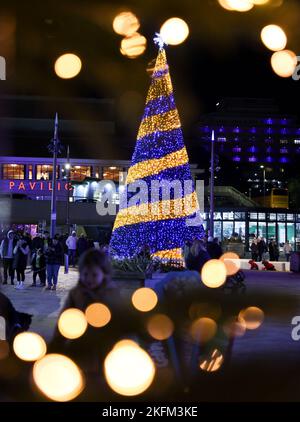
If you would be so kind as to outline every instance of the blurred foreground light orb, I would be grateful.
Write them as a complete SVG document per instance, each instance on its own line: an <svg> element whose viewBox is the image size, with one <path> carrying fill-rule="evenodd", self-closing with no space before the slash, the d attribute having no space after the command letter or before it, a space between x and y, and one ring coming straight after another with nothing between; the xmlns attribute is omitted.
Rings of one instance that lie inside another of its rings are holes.
<svg viewBox="0 0 300 422"><path fill-rule="evenodd" d="M231 10L241 12L246 12L250 10L254 7L252 0L227 0L225 3L229 6L226 7L232 8L227 10Z"/></svg>
<svg viewBox="0 0 300 422"><path fill-rule="evenodd" d="M163 40L166 44L173 45L179 45L185 41L189 34L189 28L186 22L182 18L173 17L164 22L160 29L160 34Z"/></svg>
<svg viewBox="0 0 300 422"><path fill-rule="evenodd" d="M72 339L76 339L82 336L85 332L87 328L87 323L85 315L82 311L76 308L71 308L64 311L60 316L58 322L58 328L60 332L65 338Z"/></svg>
<svg viewBox="0 0 300 422"><path fill-rule="evenodd" d="M218 2L223 8L227 10L231 11L235 10L229 5L229 1L227 0L218 0Z"/></svg>
<svg viewBox="0 0 300 422"><path fill-rule="evenodd" d="M140 27L140 23L137 17L132 12L128 11L125 11L120 13L114 18L113 23L113 29L117 34L129 37L130 36L134 34L139 28Z"/></svg>
<svg viewBox="0 0 300 422"><path fill-rule="evenodd" d="M217 331L217 325L215 321L213 319L205 317L202 317L193 322L192 326L191 327L191 334L194 340L201 342L199 343L204 343L210 341L215 335Z"/></svg>
<svg viewBox="0 0 300 422"><path fill-rule="evenodd" d="M221 286L225 283L227 275L227 270L225 265L223 261L215 259L214 259L207 261L202 268L201 273L201 278L203 283L208 287L213 288L217 288Z"/></svg>
<svg viewBox="0 0 300 422"><path fill-rule="evenodd" d="M54 66L55 72L60 78L65 79L70 79L78 75L82 67L82 63L80 59L77 55L70 53L66 53L58 58L56 61Z"/></svg>
<svg viewBox="0 0 300 422"><path fill-rule="evenodd" d="M33 378L35 383L44 395L55 401L63 402L72 400L80 394L84 387L84 380L81 372L77 365L69 358L63 355L57 354L50 354L35 362L33 369Z"/></svg>
<svg viewBox="0 0 300 422"><path fill-rule="evenodd" d="M280 51L274 52L271 58L271 65L273 70L278 76L283 77L288 77L292 76L294 72L297 65L297 58L294 52L293 52L289 50L284 50Z"/></svg>
<svg viewBox="0 0 300 422"><path fill-rule="evenodd" d="M143 54L146 49L147 41L145 37L138 33L134 33L132 36L123 38L120 49L121 53L126 56L133 59Z"/></svg>
<svg viewBox="0 0 300 422"><path fill-rule="evenodd" d="M250 330L254 330L258 328L263 323L264 319L264 313L260 308L253 306L252 306L240 311L239 315L239 319L241 319L245 322L246 328Z"/></svg>
<svg viewBox="0 0 300 422"><path fill-rule="evenodd" d="M157 306L158 299L157 295L153 289L145 287L137 289L133 294L132 297L132 303L134 307L138 310L142 312L148 312L155 308L156 304Z"/></svg>
<svg viewBox="0 0 300 422"><path fill-rule="evenodd" d="M213 351L207 359L203 360L201 360L199 365L202 370L208 372L214 372L218 370L219 370L223 363L224 359L223 355L222 354L218 349L214 349Z"/></svg>
<svg viewBox="0 0 300 422"><path fill-rule="evenodd" d="M134 396L142 393L150 387L155 375L155 367L151 358L148 353L138 346L130 343L123 343L112 349L106 357L104 363L105 377L110 388L119 394L126 396Z"/></svg>
<svg viewBox="0 0 300 422"><path fill-rule="evenodd" d="M85 314L87 322L92 326L98 328L103 327L108 324L111 319L111 313L108 307L105 305L101 303L93 303L86 308Z"/></svg>
<svg viewBox="0 0 300 422"><path fill-rule="evenodd" d="M224 333L230 338L237 337L241 337L245 334L246 330L246 325L245 321L241 318L240 318L233 317L226 320L223 326Z"/></svg>
<svg viewBox="0 0 300 422"><path fill-rule="evenodd" d="M47 347L45 342L43 338L39 334L31 332L24 332L17 335L14 340L13 345L13 349L15 353L21 360L28 361L35 361L42 358L47 352Z"/></svg>
<svg viewBox="0 0 300 422"><path fill-rule="evenodd" d="M273 51L277 51L282 50L286 47L287 42L287 38L285 33L284 31L280 26L271 24L264 27L261 32L261 39L265 46L269 49Z"/></svg>
<svg viewBox="0 0 300 422"><path fill-rule="evenodd" d="M236 253L232 252L225 252L220 258L220 260L224 262L226 269L228 277L229 276L236 274L240 269L240 261L239 257Z"/></svg>
<svg viewBox="0 0 300 422"><path fill-rule="evenodd" d="M167 315L161 314L157 314L150 318L147 325L147 329L150 335L157 340L165 340L170 337L173 333L174 329L174 325L172 321Z"/></svg>
<svg viewBox="0 0 300 422"><path fill-rule="evenodd" d="M252 3L255 5L263 5L267 4L270 0L252 0Z"/></svg>

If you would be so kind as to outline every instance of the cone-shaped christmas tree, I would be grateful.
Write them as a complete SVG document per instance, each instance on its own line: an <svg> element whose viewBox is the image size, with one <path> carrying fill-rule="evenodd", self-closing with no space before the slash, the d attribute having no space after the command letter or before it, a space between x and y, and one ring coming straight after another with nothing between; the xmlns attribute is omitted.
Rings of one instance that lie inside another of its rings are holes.
<svg viewBox="0 0 300 422"><path fill-rule="evenodd" d="M143 117L139 128L135 150L132 159L132 163L127 175L125 192L127 203L120 208L115 221L110 246L112 254L121 258L132 257L146 247L150 249L152 256L165 260L180 260L182 256L182 251L185 241L204 237L204 232L199 213L198 201L193 185L187 153L184 143L180 121L173 94L173 90L166 57L165 50L161 47L158 54L147 98ZM158 183L165 185L181 182L182 190L170 189L171 195L166 200L164 188L160 189L158 194L153 195L154 189ZM147 186L147 194L139 195L137 200L133 204L134 196L129 190L132 185L137 185L142 189Z"/></svg>

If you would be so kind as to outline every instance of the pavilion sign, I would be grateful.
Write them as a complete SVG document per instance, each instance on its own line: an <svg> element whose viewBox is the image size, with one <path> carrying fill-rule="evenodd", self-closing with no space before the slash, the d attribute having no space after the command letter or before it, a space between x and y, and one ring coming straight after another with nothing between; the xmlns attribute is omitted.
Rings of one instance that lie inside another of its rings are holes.
<svg viewBox="0 0 300 422"><path fill-rule="evenodd" d="M47 193L52 191L52 182L50 181L38 180L40 181L24 180L2 180L0 183L0 188L1 192L8 192L29 194L32 193ZM72 187L69 182L57 181L57 192L67 192L68 190L72 191Z"/></svg>

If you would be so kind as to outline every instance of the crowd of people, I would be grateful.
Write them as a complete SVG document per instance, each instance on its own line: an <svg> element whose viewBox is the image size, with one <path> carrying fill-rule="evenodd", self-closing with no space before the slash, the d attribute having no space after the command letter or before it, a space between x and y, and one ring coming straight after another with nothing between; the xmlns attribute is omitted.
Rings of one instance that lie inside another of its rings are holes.
<svg viewBox="0 0 300 422"><path fill-rule="evenodd" d="M186 268L193 271L198 271L200 272L203 266L208 260L213 259L219 259L223 253L221 245L218 238L209 237L202 240L196 239L192 242L186 242L184 250L184 257Z"/></svg>
<svg viewBox="0 0 300 422"><path fill-rule="evenodd" d="M254 236L252 240L251 247L250 245L251 253L251 259L255 262L260 262L264 261L267 253L269 253L269 257L270 261L278 261L280 254L279 246L275 239L271 239L268 245L263 237L258 236L258 237ZM283 246L283 251L287 262L290 260L290 256L293 250L292 246L288 239Z"/></svg>
<svg viewBox="0 0 300 422"><path fill-rule="evenodd" d="M48 230L38 234L32 238L28 232L24 233L12 230L9 230L2 238L0 244L0 254L2 261L3 274L1 274L2 283L7 285L10 280L11 285L15 285L15 278L17 282L16 289L23 289L24 285L26 268L30 265L32 272L32 287L37 286L37 280L39 280L39 285L44 287L48 290L56 290L59 270L63 264L67 273L69 264L75 267L77 261L84 252L94 246L94 243L82 234L78 238L75 231L70 234L61 235L57 234L51 239Z"/></svg>

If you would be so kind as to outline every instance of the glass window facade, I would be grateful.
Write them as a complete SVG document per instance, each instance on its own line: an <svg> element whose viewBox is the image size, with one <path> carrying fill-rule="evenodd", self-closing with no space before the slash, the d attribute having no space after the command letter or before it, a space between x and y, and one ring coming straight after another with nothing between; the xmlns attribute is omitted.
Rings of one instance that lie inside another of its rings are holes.
<svg viewBox="0 0 300 422"><path fill-rule="evenodd" d="M119 173L124 171L124 168L122 167L118 167L113 166L109 167L103 167L103 179L115 181L119 181Z"/></svg>
<svg viewBox="0 0 300 422"><path fill-rule="evenodd" d="M77 165L70 168L70 176L71 180L77 181L81 181L85 179L87 177L91 177L91 167L89 166L81 166Z"/></svg>
<svg viewBox="0 0 300 422"><path fill-rule="evenodd" d="M24 179L25 177L25 166L20 164L4 164L3 167L3 179Z"/></svg>
<svg viewBox="0 0 300 422"><path fill-rule="evenodd" d="M36 166L36 179L39 180L50 180L52 179L53 167L52 165L45 165L41 164ZM57 169L57 178L58 176L58 167Z"/></svg>

